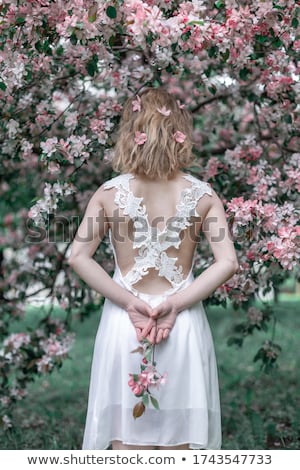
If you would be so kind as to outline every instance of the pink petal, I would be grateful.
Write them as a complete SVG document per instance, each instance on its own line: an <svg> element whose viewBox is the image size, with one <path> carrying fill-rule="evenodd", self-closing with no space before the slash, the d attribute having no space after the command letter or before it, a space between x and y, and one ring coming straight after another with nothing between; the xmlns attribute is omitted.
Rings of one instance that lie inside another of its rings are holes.
<svg viewBox="0 0 300 470"><path fill-rule="evenodd" d="M133 112L137 111L140 112L141 110L141 99L138 95L136 98L137 99L132 102L132 108Z"/></svg>
<svg viewBox="0 0 300 470"><path fill-rule="evenodd" d="M185 141L186 137L187 136L183 133L179 131L176 131L173 136L176 142L181 143L183 143Z"/></svg>
<svg viewBox="0 0 300 470"><path fill-rule="evenodd" d="M144 133L142 133L138 131L135 132L135 136L134 140L137 145L143 145L147 140L147 135Z"/></svg>
<svg viewBox="0 0 300 470"><path fill-rule="evenodd" d="M157 108L157 111L163 115L165 116L169 116L171 112L172 111L168 109L164 106L161 108Z"/></svg>
<svg viewBox="0 0 300 470"><path fill-rule="evenodd" d="M177 99L177 103L180 109L184 109L185 107L185 105L184 104L180 104L182 103L178 100Z"/></svg>

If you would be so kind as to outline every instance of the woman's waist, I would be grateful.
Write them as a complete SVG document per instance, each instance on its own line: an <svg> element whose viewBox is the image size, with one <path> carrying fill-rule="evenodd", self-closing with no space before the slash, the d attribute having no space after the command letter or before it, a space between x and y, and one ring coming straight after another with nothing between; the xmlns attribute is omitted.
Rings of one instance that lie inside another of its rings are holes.
<svg viewBox="0 0 300 470"><path fill-rule="evenodd" d="M193 282L194 278L192 271L192 268L189 272L181 281L173 285L164 278L160 276L162 283L159 282L159 277L154 281L153 276L148 279L148 275L145 276L140 280L134 284L129 282L125 275L124 277L116 264L116 267L113 278L118 284L130 291L135 295L144 300L147 300L157 298L164 298L177 292L185 288Z"/></svg>

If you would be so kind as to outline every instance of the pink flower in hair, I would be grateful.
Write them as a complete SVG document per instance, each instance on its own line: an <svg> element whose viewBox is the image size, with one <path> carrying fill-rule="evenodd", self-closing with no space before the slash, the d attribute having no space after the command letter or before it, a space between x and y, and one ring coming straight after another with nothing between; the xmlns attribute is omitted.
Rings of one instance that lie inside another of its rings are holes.
<svg viewBox="0 0 300 470"><path fill-rule="evenodd" d="M177 103L180 109L184 109L185 107L184 103L183 105L178 99L177 102Z"/></svg>
<svg viewBox="0 0 300 470"><path fill-rule="evenodd" d="M176 142L181 143L183 143L185 141L186 137L187 136L183 133L179 131L176 131L173 136Z"/></svg>
<svg viewBox="0 0 300 470"><path fill-rule="evenodd" d="M141 98L137 95L135 100L132 103L132 108L133 112L137 111L140 112L141 110Z"/></svg>
<svg viewBox="0 0 300 470"><path fill-rule="evenodd" d="M137 145L143 145L147 140L147 135L144 133L137 131L135 133L135 138L134 140Z"/></svg>
<svg viewBox="0 0 300 470"><path fill-rule="evenodd" d="M171 111L164 106L161 108L157 108L157 111L161 114L167 117L168 116L170 115Z"/></svg>

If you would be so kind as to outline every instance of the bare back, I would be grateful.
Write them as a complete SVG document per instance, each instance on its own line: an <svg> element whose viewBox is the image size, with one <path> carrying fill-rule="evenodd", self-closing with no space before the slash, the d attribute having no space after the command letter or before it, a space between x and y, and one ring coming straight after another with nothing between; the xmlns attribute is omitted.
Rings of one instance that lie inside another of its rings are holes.
<svg viewBox="0 0 300 470"><path fill-rule="evenodd" d="M155 181L129 174L121 175L105 183L101 192L101 200L110 231L111 240L114 248L117 266L125 280L138 291L152 294L164 292L184 281L191 271L193 264L193 258L202 224L211 206L211 199L212 191L209 185L185 173L179 172L174 179Z"/></svg>

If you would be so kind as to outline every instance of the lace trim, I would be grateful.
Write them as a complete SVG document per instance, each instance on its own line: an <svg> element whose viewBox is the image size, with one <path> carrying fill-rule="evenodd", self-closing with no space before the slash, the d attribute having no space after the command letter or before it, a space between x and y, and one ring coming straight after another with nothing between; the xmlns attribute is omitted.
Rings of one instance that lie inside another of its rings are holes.
<svg viewBox="0 0 300 470"><path fill-rule="evenodd" d="M123 210L125 215L127 215L133 220L135 229L139 226L139 219L141 216L146 223L147 231L142 233L135 231L134 236L133 248L138 249L138 255L134 259L135 263L131 270L123 278L132 286L149 273L149 269L153 268L158 271L158 275L166 278L174 288L183 281L182 266L176 266L177 257L169 257L165 251L170 247L174 247L178 249L181 243L180 235L181 231L191 225L190 218L193 216L199 216L196 209L199 199L205 194L212 195L212 188L206 183L198 180L190 175L183 175L185 179L192 183L191 187L186 188L182 190L179 201L176 207L176 214L172 221L172 230L168 220L165 227L162 231L157 228L152 227L149 223L146 207L143 203L143 198L135 197L130 188L130 180L135 176L130 174L124 174L112 179L104 184L104 189L116 188L115 204Z"/></svg>

